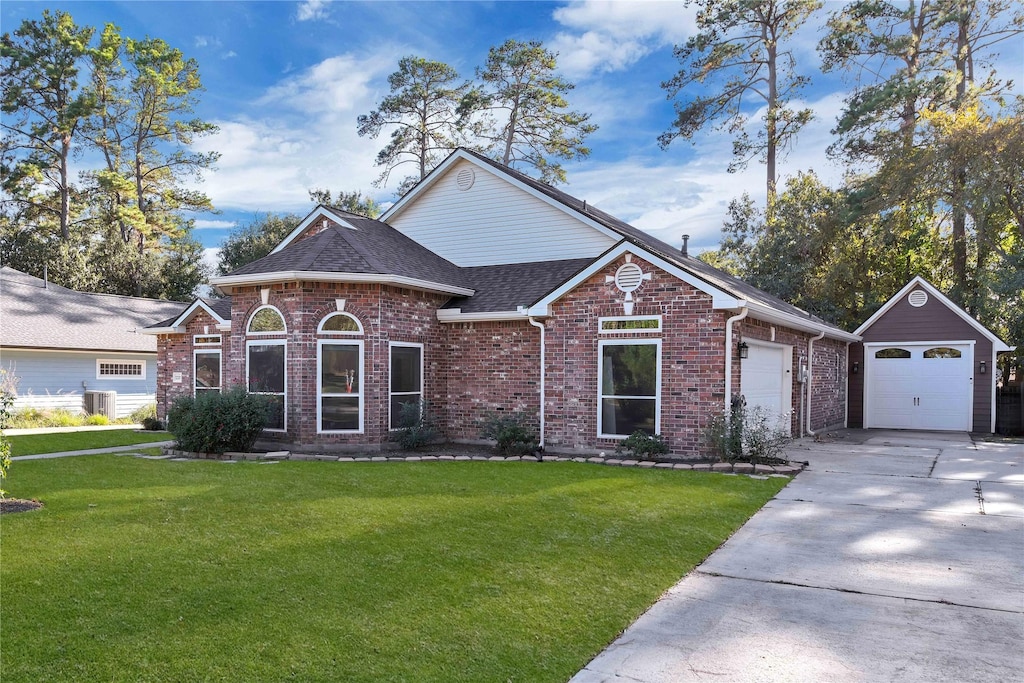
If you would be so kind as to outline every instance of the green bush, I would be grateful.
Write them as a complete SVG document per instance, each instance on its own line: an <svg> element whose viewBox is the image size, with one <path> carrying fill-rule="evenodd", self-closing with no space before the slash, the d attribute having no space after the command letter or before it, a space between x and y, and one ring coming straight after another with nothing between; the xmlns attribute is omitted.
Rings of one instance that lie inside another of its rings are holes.
<svg viewBox="0 0 1024 683"><path fill-rule="evenodd" d="M484 417L481 428L481 437L487 439L494 440L499 454L506 456L519 456L535 454L538 447L537 431L532 424L532 419L517 413L491 413Z"/></svg>
<svg viewBox="0 0 1024 683"><path fill-rule="evenodd" d="M128 418L130 424L140 424L145 425L145 421L148 417L154 420L157 420L156 403L150 403L139 407L131 413Z"/></svg>
<svg viewBox="0 0 1024 683"><path fill-rule="evenodd" d="M141 424L144 430L151 431L160 431L165 429L165 423L154 416L155 417L145 417L141 420Z"/></svg>
<svg viewBox="0 0 1024 683"><path fill-rule="evenodd" d="M10 419L9 428L14 429L48 427L62 427L81 426L85 424L86 417L80 413L73 413L63 408L45 409L27 407L15 410Z"/></svg>
<svg viewBox="0 0 1024 683"><path fill-rule="evenodd" d="M616 452L627 452L636 458L648 458L652 456L668 454L669 450L669 446L660 435L656 434L652 435L642 430L637 430L628 437L619 443L616 447Z"/></svg>
<svg viewBox="0 0 1024 683"><path fill-rule="evenodd" d="M392 440L396 441L403 450L411 450L425 446L438 439L440 435L440 431L426 401L402 404L398 418L398 424L403 425L392 434Z"/></svg>
<svg viewBox="0 0 1024 683"><path fill-rule="evenodd" d="M110 424L110 420L106 415L100 414L93 414L86 417L85 424L91 426L101 426Z"/></svg>
<svg viewBox="0 0 1024 683"><path fill-rule="evenodd" d="M175 400L168 413L168 429L176 439L179 448L186 451L210 453L222 453L226 451L249 451L266 425L270 404L266 396L255 394L248 394L244 388L239 386L221 393L203 392L196 397L182 397Z"/></svg>
<svg viewBox="0 0 1024 683"><path fill-rule="evenodd" d="M714 416L704 431L705 441L709 449L717 458L730 462L749 462L755 464L771 464L784 461L782 456L785 446L792 440L781 418L772 415L762 407L748 408L743 400L733 400L731 411Z"/></svg>

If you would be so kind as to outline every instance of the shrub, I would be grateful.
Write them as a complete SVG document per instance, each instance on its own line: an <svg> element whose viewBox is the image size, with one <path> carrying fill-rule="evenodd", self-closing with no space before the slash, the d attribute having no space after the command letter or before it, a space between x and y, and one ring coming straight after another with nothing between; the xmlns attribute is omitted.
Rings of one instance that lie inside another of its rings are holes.
<svg viewBox="0 0 1024 683"><path fill-rule="evenodd" d="M148 417L154 420L157 420L156 403L148 403L134 410L129 416L129 422L133 424L141 424L145 426L145 421Z"/></svg>
<svg viewBox="0 0 1024 683"><path fill-rule="evenodd" d="M669 451L669 446L660 435L656 434L651 435L642 430L638 430L619 443L616 447L616 452L629 452L634 458L639 458L667 454Z"/></svg>
<svg viewBox="0 0 1024 683"><path fill-rule="evenodd" d="M270 403L266 396L247 393L244 387L239 386L221 393L203 392L197 397L182 397L175 400L168 413L168 428L175 438L179 448L186 451L220 453L227 451L249 451L263 429L267 419Z"/></svg>
<svg viewBox="0 0 1024 683"><path fill-rule="evenodd" d="M780 462L784 448L791 438L779 417L759 406L748 408L743 399L733 401L731 410L727 413L716 415L705 429L705 440L709 448L717 458L731 462L749 462L755 464L768 464Z"/></svg>
<svg viewBox="0 0 1024 683"><path fill-rule="evenodd" d="M11 415L11 407L13 403L13 395L7 391L0 390L0 483L8 477L11 461L11 449L9 441L4 437L4 431L8 426ZM7 494L0 486L0 500Z"/></svg>
<svg viewBox="0 0 1024 683"><path fill-rule="evenodd" d="M436 440L440 435L440 431L426 401L402 404L398 418L398 424L403 425L392 434L392 440L396 441L403 450L411 450L422 447Z"/></svg>
<svg viewBox="0 0 1024 683"><path fill-rule="evenodd" d="M143 429L149 431L160 431L166 428L164 422L155 417L144 417L141 422Z"/></svg>
<svg viewBox="0 0 1024 683"><path fill-rule="evenodd" d="M530 455L536 452L538 446L537 431L532 425L532 420L521 414L515 413L491 413L484 417L481 428L481 434L482 438L494 440L499 454L506 456L515 456Z"/></svg>
<svg viewBox="0 0 1024 683"><path fill-rule="evenodd" d="M99 426L106 425L110 424L110 420L106 415L100 414L93 414L86 417L85 422L86 425L95 426Z"/></svg>

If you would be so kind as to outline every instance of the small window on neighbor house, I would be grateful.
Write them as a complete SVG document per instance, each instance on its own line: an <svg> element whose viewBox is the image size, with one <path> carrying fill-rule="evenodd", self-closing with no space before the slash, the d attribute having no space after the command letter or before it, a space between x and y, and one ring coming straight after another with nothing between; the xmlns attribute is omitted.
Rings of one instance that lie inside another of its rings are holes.
<svg viewBox="0 0 1024 683"><path fill-rule="evenodd" d="M907 359L911 358L911 354L908 350L900 348L885 348L887 349L882 349L875 352L875 359Z"/></svg>
<svg viewBox="0 0 1024 683"><path fill-rule="evenodd" d="M363 330L360 324L356 318L349 314L340 312L334 313L324 318L319 327L318 332L326 334L342 334L353 335L362 334Z"/></svg>
<svg viewBox="0 0 1024 683"><path fill-rule="evenodd" d="M947 347L937 347L929 349L924 352L924 358L929 359L956 359L961 358L962 355L960 350Z"/></svg>
<svg viewBox="0 0 1024 683"><path fill-rule="evenodd" d="M145 379L145 361L128 361L106 360L101 359L97 361L97 379Z"/></svg>
<svg viewBox="0 0 1024 683"><path fill-rule="evenodd" d="M217 346L221 344L221 335L195 335L193 341L194 346Z"/></svg>
<svg viewBox="0 0 1024 683"><path fill-rule="evenodd" d="M248 333L253 334L264 334L283 333L287 331L284 320L280 312L275 308L271 306L265 306L258 309L251 317L247 329Z"/></svg>
<svg viewBox="0 0 1024 683"><path fill-rule="evenodd" d="M635 317L621 317L599 318L599 328L601 333L657 332L661 330L661 316L637 316Z"/></svg>

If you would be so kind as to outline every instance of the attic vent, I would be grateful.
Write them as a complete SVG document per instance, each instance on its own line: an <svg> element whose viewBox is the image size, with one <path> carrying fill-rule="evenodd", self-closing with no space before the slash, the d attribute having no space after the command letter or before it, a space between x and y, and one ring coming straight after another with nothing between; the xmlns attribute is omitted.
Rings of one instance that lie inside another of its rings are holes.
<svg viewBox="0 0 1024 683"><path fill-rule="evenodd" d="M643 279L644 274L640 267L634 263L626 263L618 268L615 274L614 281L617 288L621 291L626 293L630 293L638 289Z"/></svg>
<svg viewBox="0 0 1024 683"><path fill-rule="evenodd" d="M924 291L919 289L914 291L908 296L908 301L912 307L922 307L928 302L928 294Z"/></svg>
<svg viewBox="0 0 1024 683"><path fill-rule="evenodd" d="M475 171L471 168L464 168L458 172L456 179L457 188L461 191L465 191L470 189L473 185L475 181Z"/></svg>

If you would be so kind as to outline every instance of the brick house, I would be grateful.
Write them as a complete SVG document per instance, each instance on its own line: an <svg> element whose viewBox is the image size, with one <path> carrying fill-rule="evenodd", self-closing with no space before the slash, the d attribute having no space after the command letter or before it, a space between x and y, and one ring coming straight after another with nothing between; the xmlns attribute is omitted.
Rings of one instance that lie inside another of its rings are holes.
<svg viewBox="0 0 1024 683"><path fill-rule="evenodd" d="M774 413L795 435L845 424L848 345L859 338L720 271L575 198L467 150L458 150L376 221L319 205L270 255L211 282L227 296L215 302L198 299L181 314L147 329L158 338L158 410L163 415L175 397L239 384L272 397L275 407L264 438L314 450L376 449L387 443L403 404L426 400L451 441L477 441L481 417L495 411L529 414L539 428L543 446L550 451L591 452L610 448L637 428L662 434L676 455L697 455L704 425L737 395Z"/></svg>

